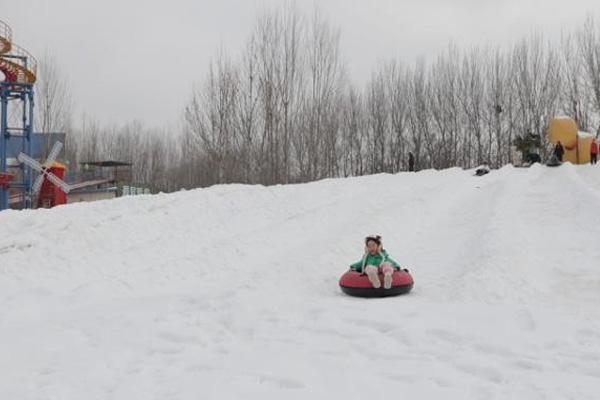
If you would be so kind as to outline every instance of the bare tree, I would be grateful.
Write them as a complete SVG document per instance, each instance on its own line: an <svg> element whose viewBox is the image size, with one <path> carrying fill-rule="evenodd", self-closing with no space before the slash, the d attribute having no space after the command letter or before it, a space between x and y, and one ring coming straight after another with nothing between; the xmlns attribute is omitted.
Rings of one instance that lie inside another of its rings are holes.
<svg viewBox="0 0 600 400"><path fill-rule="evenodd" d="M577 32L577 41L581 64L582 62L585 79L584 83L585 87L589 93L589 98L594 106L596 114L600 114L600 32L594 20L589 16L583 27ZM579 72L574 65L568 64L569 74L578 74ZM574 83L575 77L571 77L571 91L575 90ZM600 134L600 123L596 129L596 135ZM573 103L578 99L572 99ZM585 107L581 105L578 107Z"/></svg>
<svg viewBox="0 0 600 400"><path fill-rule="evenodd" d="M68 80L61 70L54 56L47 50L39 61L38 75L35 90L36 99L35 116L35 128L36 132L47 133L67 133L71 131L73 106L71 93ZM46 155L52 145L51 143L46 143L45 152Z"/></svg>
<svg viewBox="0 0 600 400"><path fill-rule="evenodd" d="M349 87L343 101L341 134L342 138L342 155L341 166L344 176L361 175L367 173L365 162L365 148L367 140L366 135L367 130L365 121L363 100L360 93L354 87Z"/></svg>
<svg viewBox="0 0 600 400"><path fill-rule="evenodd" d="M205 156L208 163L202 172L198 170L198 174L203 174L212 183L224 183L236 178L236 160L237 139L235 132L235 111L238 87L237 71L230 61L222 53L214 64L210 66L209 78L202 91L193 92L192 98L185 110L185 127L187 134L191 134L198 141L197 147L201 152L201 156Z"/></svg>
<svg viewBox="0 0 600 400"><path fill-rule="evenodd" d="M504 56L499 49L495 49L491 54L486 63L487 87L485 94L485 105L484 116L488 133L488 148L486 157L488 162L492 163L496 166L500 166L509 161L510 157L509 151L512 141L512 133L509 127L508 118L510 114L511 103L509 100L508 95L511 89L509 82L509 66Z"/></svg>
<svg viewBox="0 0 600 400"><path fill-rule="evenodd" d="M386 137L389 136L389 123L390 113L387 88L388 82L385 72L381 67L372 77L367 86L366 100L367 108L367 117L369 132L368 156L370 167L370 173L380 173L386 171L386 162L387 156L386 148L387 142Z"/></svg>
<svg viewBox="0 0 600 400"><path fill-rule="evenodd" d="M550 45L546 43L541 35L536 35L528 40L524 40L515 47L512 57L514 72L514 89L516 93L519 107L519 135L532 134L543 139L550 120L556 113L559 103L561 86L560 75L560 65L556 52Z"/></svg>
<svg viewBox="0 0 600 400"><path fill-rule="evenodd" d="M408 96L407 73L404 67L400 63L393 61L387 65L386 69L387 81L386 89L388 93L387 98L389 103L390 123L390 136L388 140L389 154L389 172L396 172L400 171L405 163L407 142L406 138L408 111L409 113Z"/></svg>
<svg viewBox="0 0 600 400"><path fill-rule="evenodd" d="M183 114L182 135L167 139L164 130L150 129L134 122L120 126L102 126L87 117L77 131L76 158L116 157L134 162L133 180L161 191L233 182L272 184L309 181L322 178L402 171L409 150L414 153L417 168L471 167L477 163L490 162L498 167L510 160L510 146L516 136L530 133L544 137L549 120L559 111L573 116L582 128L600 125L600 33L591 18L574 36L566 35L559 46L547 42L539 35L521 41L507 50L488 48L463 51L452 45L431 64L421 60L411 66L396 59L378 64L364 88L360 89L348 81L339 48L340 34L318 10L306 16L290 4L260 16L239 58L229 58L222 51L211 65L205 80L193 90Z"/></svg>
<svg viewBox="0 0 600 400"><path fill-rule="evenodd" d="M430 166L435 155L435 149L430 136L430 122L428 104L430 93L430 85L426 77L426 65L424 61L420 60L415 67L411 74L409 86L409 117L408 119L410 128L409 133L410 144L414 152L415 162L416 168L421 168L426 166ZM427 154L422 153L424 146L427 146Z"/></svg>
<svg viewBox="0 0 600 400"><path fill-rule="evenodd" d="M456 165L457 161L458 147L461 133L460 82L459 76L460 72L460 56L457 47L450 46L446 54L439 56L430 73L430 78L432 94L429 98L429 107L431 114L431 130L439 136L439 146L436 159L438 167L447 167Z"/></svg>

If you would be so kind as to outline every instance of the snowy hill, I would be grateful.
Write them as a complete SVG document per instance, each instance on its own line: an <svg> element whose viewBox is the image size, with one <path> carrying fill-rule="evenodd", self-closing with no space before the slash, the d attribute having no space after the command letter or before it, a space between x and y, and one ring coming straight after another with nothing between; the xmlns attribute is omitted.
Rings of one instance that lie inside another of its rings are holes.
<svg viewBox="0 0 600 400"><path fill-rule="evenodd" d="M0 223L0 399L38 400L127 399L505 399L599 399L600 381L600 168L565 166L555 169L538 166L528 169L505 168L480 178L459 169L321 181L309 184L271 187L228 185L167 195L135 197L28 212L2 212ZM364 235L380 232L391 256L410 269L417 283L409 296L368 300L346 297L336 284L348 264L361 258Z"/></svg>

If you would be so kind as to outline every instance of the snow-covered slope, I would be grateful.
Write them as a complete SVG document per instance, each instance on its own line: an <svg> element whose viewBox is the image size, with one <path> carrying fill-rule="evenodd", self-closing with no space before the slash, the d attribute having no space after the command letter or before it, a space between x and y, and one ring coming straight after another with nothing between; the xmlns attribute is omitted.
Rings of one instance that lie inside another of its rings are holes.
<svg viewBox="0 0 600 400"><path fill-rule="evenodd" d="M136 197L29 212L2 212L0 221L0 399L38 400L127 399L461 399L598 399L600 383L600 169L567 165L554 169L538 166L527 169L504 168L480 178L460 169L322 181L309 184L270 187L229 185L167 195ZM348 264L361 258L364 235L380 232L391 255L412 271L416 284L411 295L369 300L345 297L336 284Z"/></svg>

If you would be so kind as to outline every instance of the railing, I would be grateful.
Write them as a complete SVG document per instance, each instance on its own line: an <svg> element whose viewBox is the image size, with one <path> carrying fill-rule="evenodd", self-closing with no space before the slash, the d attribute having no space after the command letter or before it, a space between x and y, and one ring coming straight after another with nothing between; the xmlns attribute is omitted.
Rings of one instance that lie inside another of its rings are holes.
<svg viewBox="0 0 600 400"><path fill-rule="evenodd" d="M19 66L23 70L31 75L28 80L34 80L37 75L37 68L38 64L36 59L26 50L12 42L12 30L6 23L0 20L0 56Z"/></svg>
<svg viewBox="0 0 600 400"><path fill-rule="evenodd" d="M4 22L0 19L0 38L1 38L5 39L8 43L12 42L12 30L9 25Z"/></svg>
<svg viewBox="0 0 600 400"><path fill-rule="evenodd" d="M10 51L11 47L12 39L12 30L7 24L0 20L0 54L6 53L6 52Z"/></svg>
<svg viewBox="0 0 600 400"><path fill-rule="evenodd" d="M106 179L113 180L114 178L113 174L98 170L93 171L83 172L67 172L64 180L69 183L75 183L102 179Z"/></svg>
<svg viewBox="0 0 600 400"><path fill-rule="evenodd" d="M15 62L24 69L30 72L34 77L37 76L37 61L28 51L17 45L13 43L10 55L6 54L4 56L6 59L8 55L9 57L17 61Z"/></svg>

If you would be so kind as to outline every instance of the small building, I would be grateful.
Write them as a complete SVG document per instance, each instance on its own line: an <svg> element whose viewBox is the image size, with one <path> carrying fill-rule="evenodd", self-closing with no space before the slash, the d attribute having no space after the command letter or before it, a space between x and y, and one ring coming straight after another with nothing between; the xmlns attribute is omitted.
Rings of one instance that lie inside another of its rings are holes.
<svg viewBox="0 0 600 400"><path fill-rule="evenodd" d="M108 178L117 185L125 183L131 182L132 178L132 163L119 161L109 160L107 161L95 161L81 162L80 164L83 169L83 174L87 174L88 176L97 177L99 176Z"/></svg>
<svg viewBox="0 0 600 400"><path fill-rule="evenodd" d="M111 160L106 161L96 161L82 162L82 172L67 175L71 186L71 190L67 198L67 203L84 202L88 202L100 200L112 199L119 196L119 187L131 181L131 163Z"/></svg>

